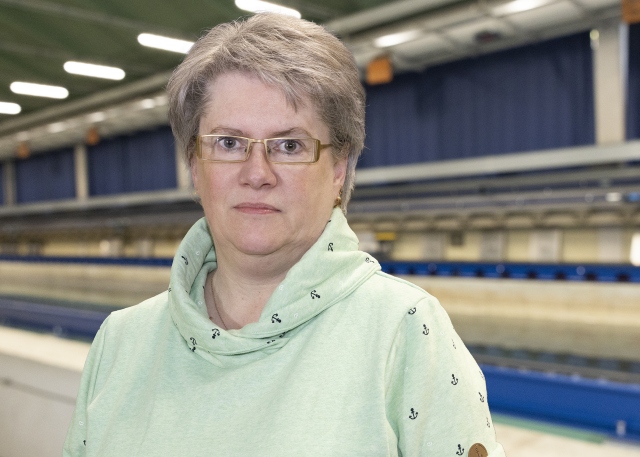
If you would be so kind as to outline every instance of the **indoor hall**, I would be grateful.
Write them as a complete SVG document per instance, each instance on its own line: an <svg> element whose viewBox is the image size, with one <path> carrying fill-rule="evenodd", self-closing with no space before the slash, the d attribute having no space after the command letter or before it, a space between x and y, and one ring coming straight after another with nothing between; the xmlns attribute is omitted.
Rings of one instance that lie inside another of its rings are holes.
<svg viewBox="0 0 640 457"><path fill-rule="evenodd" d="M449 316L457 334L482 370L487 393L477 392L492 412L486 421L509 456L640 456L640 4L635 0L464 1L372 0L358 2L283 0L278 3L335 33L354 56L366 94L366 136L345 218L359 242L383 272L408 281L436 297ZM109 313L130 307L170 289L171 269L183 238L203 215L183 153L169 126L167 82L194 42L213 25L253 15L245 2L137 2L0 1L0 230L0 457L59 456L70 424L90 344ZM471 455L471 443L452 450L451 455Z"/></svg>

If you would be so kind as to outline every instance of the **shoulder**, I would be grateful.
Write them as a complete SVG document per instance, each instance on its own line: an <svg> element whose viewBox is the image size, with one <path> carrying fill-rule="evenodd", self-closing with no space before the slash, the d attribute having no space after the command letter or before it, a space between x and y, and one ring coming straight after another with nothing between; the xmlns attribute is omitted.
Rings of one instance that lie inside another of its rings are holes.
<svg viewBox="0 0 640 457"><path fill-rule="evenodd" d="M117 337L125 333L146 333L155 329L170 318L168 307L168 295L166 291L133 306L112 312L105 321L100 331L106 333L105 337L111 340L114 335Z"/></svg>
<svg viewBox="0 0 640 457"><path fill-rule="evenodd" d="M370 304L374 304L381 308L386 312L399 317L408 315L412 315L418 311L437 317L444 317L448 321L448 316L437 299L422 288L406 280L378 271L367 280L359 289L357 293L363 298L367 299Z"/></svg>

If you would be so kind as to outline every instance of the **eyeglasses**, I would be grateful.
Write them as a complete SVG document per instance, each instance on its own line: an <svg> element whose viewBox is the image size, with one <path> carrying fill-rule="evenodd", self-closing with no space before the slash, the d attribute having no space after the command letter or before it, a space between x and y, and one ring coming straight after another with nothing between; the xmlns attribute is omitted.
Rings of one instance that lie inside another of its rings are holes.
<svg viewBox="0 0 640 457"><path fill-rule="evenodd" d="M304 164L317 162L319 158L319 152L332 144L322 144L319 140L312 138L271 138L262 140L228 135L197 135L196 154L200 160L214 162L243 162L249 159L252 143L262 143L265 147L267 160L272 163Z"/></svg>

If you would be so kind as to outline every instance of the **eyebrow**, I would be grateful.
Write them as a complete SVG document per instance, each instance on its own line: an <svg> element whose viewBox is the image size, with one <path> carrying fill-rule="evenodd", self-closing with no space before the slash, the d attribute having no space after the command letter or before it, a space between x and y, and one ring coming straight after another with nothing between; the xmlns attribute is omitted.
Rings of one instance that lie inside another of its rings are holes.
<svg viewBox="0 0 640 457"><path fill-rule="evenodd" d="M303 135L307 137L313 137L308 131L303 128L299 127L293 127L288 129L280 131L273 132L268 138L274 138L285 137L290 135L295 134ZM208 134L213 134L222 135L227 134L237 136L247 137L247 134L241 130L229 127L221 126L212 129Z"/></svg>

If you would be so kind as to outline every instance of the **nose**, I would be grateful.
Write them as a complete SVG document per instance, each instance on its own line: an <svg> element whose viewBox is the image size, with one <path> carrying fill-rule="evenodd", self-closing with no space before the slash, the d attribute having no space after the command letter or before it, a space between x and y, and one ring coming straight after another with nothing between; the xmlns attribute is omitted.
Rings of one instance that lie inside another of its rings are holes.
<svg viewBox="0 0 640 457"><path fill-rule="evenodd" d="M266 145L261 142L251 142L248 146L249 149L247 161L241 163L242 167L241 175L242 183L248 185L253 188L258 189L264 186L274 186L277 180L272 168L272 164L267 160L266 149Z"/></svg>

